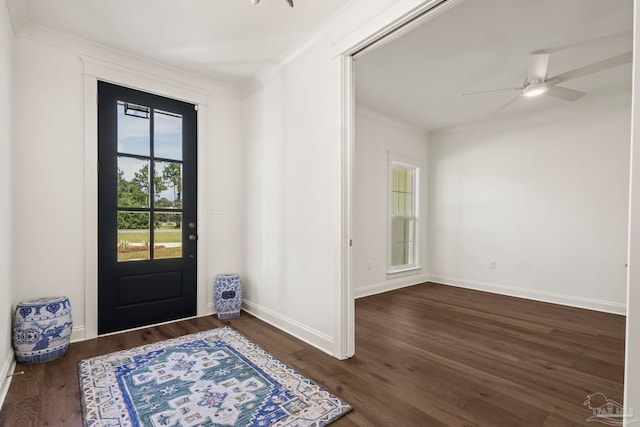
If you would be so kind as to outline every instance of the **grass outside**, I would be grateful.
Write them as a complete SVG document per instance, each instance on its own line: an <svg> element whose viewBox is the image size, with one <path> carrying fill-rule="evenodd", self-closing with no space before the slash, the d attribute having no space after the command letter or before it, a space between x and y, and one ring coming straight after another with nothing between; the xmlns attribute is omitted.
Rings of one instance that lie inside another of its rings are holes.
<svg viewBox="0 0 640 427"><path fill-rule="evenodd" d="M182 247L172 247L170 248L158 248L154 250L155 259L178 258L182 257ZM118 252L118 262L126 261L143 260L149 260L149 253L148 249L143 251L125 252L126 253Z"/></svg>
<svg viewBox="0 0 640 427"><path fill-rule="evenodd" d="M123 241L128 241L131 243L141 243L148 242L149 238L149 234L148 230L118 230L118 242ZM182 241L182 230L178 229L162 229L158 230L155 230L155 244L166 243L177 243Z"/></svg>
<svg viewBox="0 0 640 427"><path fill-rule="evenodd" d="M117 257L118 261L149 260L149 244L150 234L148 230L118 230L117 238L118 244L118 252ZM162 227L159 229L154 230L154 243L156 246L169 243L182 243L182 230L174 227ZM154 259L177 258L182 257L182 249L180 245L176 247L154 248Z"/></svg>

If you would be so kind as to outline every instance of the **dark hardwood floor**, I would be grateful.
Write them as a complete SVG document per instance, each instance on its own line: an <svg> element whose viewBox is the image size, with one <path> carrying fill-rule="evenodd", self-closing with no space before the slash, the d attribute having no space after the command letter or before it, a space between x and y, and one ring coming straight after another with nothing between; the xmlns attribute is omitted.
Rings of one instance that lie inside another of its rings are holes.
<svg viewBox="0 0 640 427"><path fill-rule="evenodd" d="M593 413L582 405L589 393L600 392L618 402L622 402L623 392L625 317L433 284L424 284L358 300L356 304L356 357L346 361L339 361L245 313L238 319L220 321L214 317L194 319L72 344L65 357L42 364L16 366L24 375L15 376L0 414L0 425L9 427L32 426L82 426L82 420L76 363L81 359L228 324L276 356L351 404L355 410L331 425L338 427L365 426L564 426L595 425L585 420Z"/></svg>

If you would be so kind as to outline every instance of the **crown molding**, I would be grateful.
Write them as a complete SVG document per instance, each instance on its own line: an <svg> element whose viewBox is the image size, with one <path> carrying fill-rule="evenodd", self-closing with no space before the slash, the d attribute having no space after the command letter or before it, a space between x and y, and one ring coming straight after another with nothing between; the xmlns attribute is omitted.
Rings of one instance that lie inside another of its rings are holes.
<svg viewBox="0 0 640 427"><path fill-rule="evenodd" d="M426 138L430 135L430 131L417 125L411 123L388 115L377 110L371 108L363 104L356 104L355 112L357 116L361 116L390 126L407 133Z"/></svg>
<svg viewBox="0 0 640 427"><path fill-rule="evenodd" d="M14 34L18 35L21 30L28 24L28 13L26 1L22 0L6 0L5 2L8 10L13 29Z"/></svg>
<svg viewBox="0 0 640 427"><path fill-rule="evenodd" d="M269 65L265 66L262 70L253 77L247 79L240 89L241 94L243 98L248 96L263 86L298 59L313 46L325 42L332 50L332 55L335 51L334 46L345 37L383 13L402 0L352 0L329 17L312 31L293 45ZM410 0L414 1L424 1L422 0Z"/></svg>
<svg viewBox="0 0 640 427"><path fill-rule="evenodd" d="M92 42L46 27L27 22L17 34L18 37L35 42L51 46L80 56L85 63L89 62L127 70L142 75L146 74L152 79L161 79L172 82L176 85L192 91L196 90L205 95L219 95L239 99L240 95L239 88L233 85L223 83L151 60Z"/></svg>

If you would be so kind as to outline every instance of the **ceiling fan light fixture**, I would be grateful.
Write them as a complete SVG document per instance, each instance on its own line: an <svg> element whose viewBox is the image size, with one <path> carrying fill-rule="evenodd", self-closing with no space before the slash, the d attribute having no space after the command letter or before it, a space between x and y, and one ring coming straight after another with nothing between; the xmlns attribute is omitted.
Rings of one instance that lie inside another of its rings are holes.
<svg viewBox="0 0 640 427"><path fill-rule="evenodd" d="M548 91L548 87L546 84L542 83L534 83L536 84L531 84L524 89L522 94L526 97L534 97L542 95Z"/></svg>

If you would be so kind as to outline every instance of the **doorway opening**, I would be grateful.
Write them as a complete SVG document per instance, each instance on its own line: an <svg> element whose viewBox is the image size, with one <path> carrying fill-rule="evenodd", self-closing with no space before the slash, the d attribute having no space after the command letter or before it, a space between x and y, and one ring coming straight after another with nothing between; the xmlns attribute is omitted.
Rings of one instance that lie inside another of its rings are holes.
<svg viewBox="0 0 640 427"><path fill-rule="evenodd" d="M445 284L622 314L626 306L626 260L631 88L632 1L617 8L605 8L597 1L589 2L579 15L571 8L527 22L509 17L530 14L524 2L492 1L490 5L449 0L409 20L409 27L390 30L390 37L374 40L348 57L346 97L353 96L345 122L354 123L350 133L353 144L345 148L350 167L347 223L353 245L346 262L350 297L354 299L429 280ZM387 268L388 241L384 236L388 219L386 161L390 152L425 159L424 230L422 273L390 275ZM551 93L529 98L524 96L525 87L531 80L529 64L536 52L548 54L545 77L572 77L554 86L569 89L563 94ZM600 196L611 202L606 209L589 204ZM589 255L605 249L607 256L593 263ZM614 134L615 146L603 143ZM597 283L616 283L606 290ZM580 277L571 277L569 271L580 271ZM601 175L603 164L608 172Z"/></svg>

